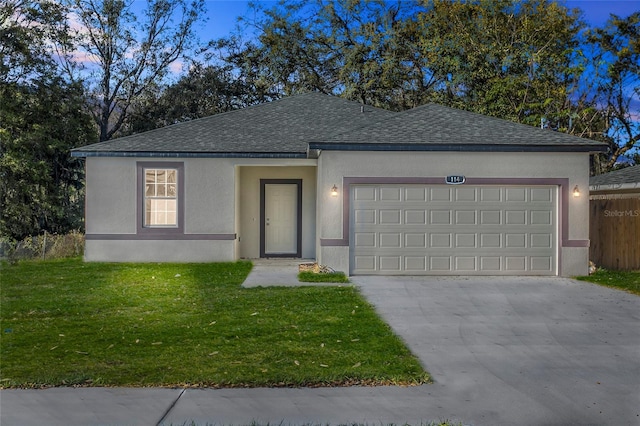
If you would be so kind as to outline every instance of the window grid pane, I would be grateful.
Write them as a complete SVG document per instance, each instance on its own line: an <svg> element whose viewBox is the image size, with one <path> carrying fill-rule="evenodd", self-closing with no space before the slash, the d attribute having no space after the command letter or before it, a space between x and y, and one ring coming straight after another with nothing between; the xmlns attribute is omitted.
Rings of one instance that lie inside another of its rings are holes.
<svg viewBox="0 0 640 426"><path fill-rule="evenodd" d="M145 169L145 199L144 226L151 227L177 227L177 170L173 169Z"/></svg>

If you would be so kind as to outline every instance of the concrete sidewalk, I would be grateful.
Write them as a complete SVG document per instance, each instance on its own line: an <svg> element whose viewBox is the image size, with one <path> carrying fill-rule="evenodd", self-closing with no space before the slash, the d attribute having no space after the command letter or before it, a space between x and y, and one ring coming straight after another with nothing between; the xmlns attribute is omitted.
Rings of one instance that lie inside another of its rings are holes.
<svg viewBox="0 0 640 426"><path fill-rule="evenodd" d="M434 404L452 405L448 398L437 397L437 385L410 388L396 387L370 387L295 389L150 389L128 388L57 388L45 390L0 390L0 425L5 426L133 425L267 425L333 425L350 424L387 425L423 425L432 420L451 419L465 411L461 407L446 416L442 408L435 408Z"/></svg>
<svg viewBox="0 0 640 426"><path fill-rule="evenodd" d="M293 287L302 286L334 286L337 284L325 283L310 283L300 282L297 277L299 272L299 265L305 263L314 263L314 260L292 259L283 258L285 259L252 259L253 266L252 270L242 285L245 288L277 286Z"/></svg>
<svg viewBox="0 0 640 426"><path fill-rule="evenodd" d="M299 264L304 263L308 263L300 259L252 259L253 267L250 273L242 285L242 287L248 288L264 286L272 286L276 285L285 286L296 286L300 284L297 277L299 270Z"/></svg>
<svg viewBox="0 0 640 426"><path fill-rule="evenodd" d="M405 341L434 377L435 384L416 387L368 387L296 389L195 389L61 388L45 390L0 390L0 422L1 426L21 425L243 425L256 424L301 425L371 424L422 425L431 421L448 420L468 425L640 425L640 297L590 284L562 278L464 278L354 277L354 281L382 316Z"/></svg>

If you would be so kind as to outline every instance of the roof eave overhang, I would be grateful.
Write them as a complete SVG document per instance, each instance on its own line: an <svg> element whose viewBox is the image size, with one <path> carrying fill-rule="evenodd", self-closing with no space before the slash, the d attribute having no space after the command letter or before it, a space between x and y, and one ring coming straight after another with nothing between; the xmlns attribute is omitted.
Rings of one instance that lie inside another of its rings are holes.
<svg viewBox="0 0 640 426"><path fill-rule="evenodd" d="M272 158L276 159L315 158L310 153L317 150L350 151L413 151L442 152L584 152L593 153L606 152L609 148L605 145L601 146L584 144L556 144L534 145L510 144L390 144L368 143L341 143L311 142L308 146L307 152L193 152L167 151L100 151L84 150L80 148L71 151L71 157L129 157L152 158Z"/></svg>
<svg viewBox="0 0 640 426"><path fill-rule="evenodd" d="M281 152L277 153L267 152L168 152L146 151L84 151L80 149L70 151L72 157L122 157L147 158L262 158L285 159L307 159L307 153L289 152Z"/></svg>
<svg viewBox="0 0 640 426"><path fill-rule="evenodd" d="M630 183L623 183L601 184L590 184L590 191L593 193L598 193L612 191L617 191L632 190L636 192L640 192L640 182L632 182Z"/></svg>
<svg viewBox="0 0 640 426"><path fill-rule="evenodd" d="M367 143L337 143L313 142L309 144L309 149L314 149L340 151L428 151L435 152L439 151L444 152L583 152L594 153L605 152L609 149L605 144L601 147L587 144L547 144L541 145L505 144L389 144Z"/></svg>

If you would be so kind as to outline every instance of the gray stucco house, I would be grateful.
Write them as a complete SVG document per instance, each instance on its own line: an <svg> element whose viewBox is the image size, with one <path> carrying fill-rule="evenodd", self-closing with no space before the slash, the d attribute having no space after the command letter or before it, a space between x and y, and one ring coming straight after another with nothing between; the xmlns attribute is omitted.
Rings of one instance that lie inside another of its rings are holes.
<svg viewBox="0 0 640 426"><path fill-rule="evenodd" d="M71 155L86 158L86 261L186 262L231 261L243 258L288 257L311 259L351 274L468 275L571 275L587 273L589 238L588 220L589 154L607 149L605 144L432 104L397 113L322 94L310 93L75 149ZM573 196L576 188L585 195Z"/></svg>

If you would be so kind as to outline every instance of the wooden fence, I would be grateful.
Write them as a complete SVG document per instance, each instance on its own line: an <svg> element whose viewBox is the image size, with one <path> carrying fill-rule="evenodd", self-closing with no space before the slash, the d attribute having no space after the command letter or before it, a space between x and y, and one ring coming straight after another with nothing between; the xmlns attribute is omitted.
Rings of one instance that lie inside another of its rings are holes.
<svg viewBox="0 0 640 426"><path fill-rule="evenodd" d="M596 266L614 270L640 270L640 198L626 198L622 199L590 199L590 260L594 262Z"/></svg>

